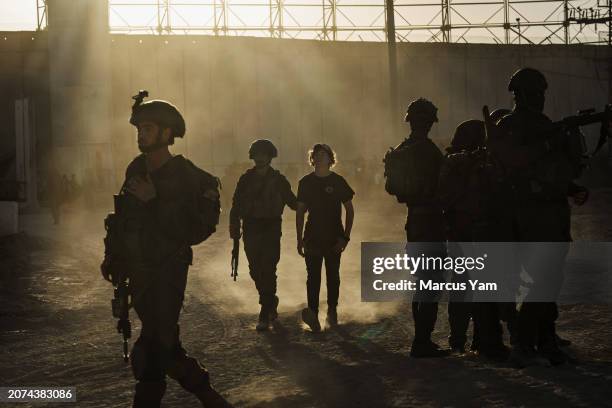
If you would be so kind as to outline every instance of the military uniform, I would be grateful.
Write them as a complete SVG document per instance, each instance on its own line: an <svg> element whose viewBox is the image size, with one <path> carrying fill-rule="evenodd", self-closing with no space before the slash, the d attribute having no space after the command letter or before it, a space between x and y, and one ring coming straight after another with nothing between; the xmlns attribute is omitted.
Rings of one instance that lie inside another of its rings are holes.
<svg viewBox="0 0 612 408"><path fill-rule="evenodd" d="M408 205L408 213L405 227L408 244L408 256L445 256L445 226L442 210L437 197L437 189L440 169L443 159L443 155L437 146L427 136L434 122L437 122L437 109L430 101L420 98L410 103L408 107L405 119L410 125L412 132L394 151L406 153L411 164L401 171L411 180L402 194L401 189L395 194L389 189L390 182L394 177L393 173L387 175L386 190L397 197L398 201ZM416 291L412 304L412 310L415 328L415 335L410 353L414 357L431 357L440 356L444 354L430 339L437 319L438 301L441 293L434 291ZM426 274L419 270L415 272L418 278L440 282L444 281L443 270L428 270ZM385 157L386 173L389 158Z"/></svg>
<svg viewBox="0 0 612 408"><path fill-rule="evenodd" d="M250 169L240 177L234 193L230 215L230 224L239 226L242 219L244 249L249 263L249 273L255 284L259 294L259 302L262 306L262 312L275 314L278 301L276 294L277 286L276 268L280 258L280 247L282 216L285 205L296 210L296 198L291 189L290 183L279 171L269 167L264 175L260 175L255 168Z"/></svg>
<svg viewBox="0 0 612 408"><path fill-rule="evenodd" d="M513 154L522 156L517 163L512 160L516 158L511 153L509 160L510 178L514 194L513 213L515 240L522 242L567 242L571 240L570 231L570 210L567 197L571 183L571 164L560 152L546 152L546 133L552 123L545 115L519 109L514 111L500 121L499 127L506 131L512 143L519 147ZM550 302L530 302L527 298L519 310L518 325L518 341L520 346L528 350L538 346L539 350L557 351L556 337L554 327L558 314L556 303ZM566 252L562 251L554 257L550 258L546 273L532 270L531 273L538 276L529 292L537 295L540 286L555 286L560 291L563 279L563 268ZM547 167L563 168L567 177L548 180L541 178L548 173ZM536 259L532 259L524 254L521 261L528 274L537 263ZM525 161L522 151L530 152L526 157L532 160Z"/></svg>
<svg viewBox="0 0 612 408"><path fill-rule="evenodd" d="M516 104L514 110L499 121L497 127L502 130L496 141L490 146L496 157L505 167L507 180L512 196L512 219L515 241L526 242L570 242L570 211L567 197L571 192L573 184L572 179L578 176L580 170L579 153L573 151L575 146L556 130L550 120L542 113L545 101L546 79L539 71L529 68L522 68L513 75L507 88L514 93ZM518 319L518 345L513 351L513 359L520 365L538 364L535 349L554 364L566 362L566 356L559 348L554 326L558 315L557 305L553 302L540 302L539 293L559 293L563 282L563 267L569 244L555 246L553 252L547 251L545 259L542 249L521 247L519 259L526 272L531 275L534 281L526 298L520 308Z"/></svg>
<svg viewBox="0 0 612 408"><path fill-rule="evenodd" d="M121 191L115 202L115 213L107 225L106 250L102 271L106 280L111 275L115 284L127 277L131 302L142 323L140 335L133 347L130 358L134 376L137 381L133 407L159 407L166 388L165 375L176 380L187 390L195 394L206 408L228 406L224 399L212 389L207 371L193 358L188 356L179 339L179 317L186 287L188 268L192 261L191 247L207 239L215 230L219 218L220 206L217 179L199 168L182 156L170 156L166 146L173 143L174 137L183 137L185 130L184 120L176 108L168 102L158 100L141 103L148 93L142 90L135 99L130 122L139 130L139 148L144 152L129 164ZM140 145L141 126L145 122L158 126L155 143ZM165 153L167 158L159 167L149 171L147 165L147 153L159 152ZM155 194L148 199L133 186L144 181ZM170 137L162 138L162 130L171 129Z"/></svg>
<svg viewBox="0 0 612 408"><path fill-rule="evenodd" d="M210 223L201 219L201 205L203 201L210 201L209 206L219 205L201 196L209 189L216 191L217 183L214 178L196 167L181 155L169 159L163 166L148 174L156 188L156 198L145 203L126 192L122 212L125 216L125 240L128 251L129 288L133 306L142 323L142 329L130 355L135 378L139 381L136 387L134 406L156 406L165 390L165 376L168 375L175 379L187 390L204 399L209 399L210 388L208 372L193 358L188 356L180 343L178 320L184 297L188 268L192 261L191 245L199 242L215 230ZM140 155L127 167L126 180L147 174L145 155Z"/></svg>
<svg viewBox="0 0 612 408"><path fill-rule="evenodd" d="M492 172L487 152L484 148L485 141L484 122L477 120L468 120L458 126L443 164L440 176L439 193L440 200L444 207L445 219L447 223L447 234L449 242L490 241L492 237L489 231L500 227L501 214L496 207L499 187ZM471 349L487 356L505 358L507 350L503 344L501 326L499 322L499 304L482 302L470 302L471 293L452 292L449 297L448 311L450 330L449 342L452 349L462 352L467 339L466 334L470 318L474 320L474 337ZM452 274L453 281L467 282L470 277L467 272L461 275ZM464 256L460 253L456 256Z"/></svg>

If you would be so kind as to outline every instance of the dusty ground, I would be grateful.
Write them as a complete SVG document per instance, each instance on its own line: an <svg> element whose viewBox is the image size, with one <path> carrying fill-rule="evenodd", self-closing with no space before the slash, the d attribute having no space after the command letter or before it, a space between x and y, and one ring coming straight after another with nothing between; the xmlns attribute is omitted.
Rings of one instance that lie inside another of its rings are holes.
<svg viewBox="0 0 612 408"><path fill-rule="evenodd" d="M407 357L413 328L408 304L363 304L359 298L359 241L402 241L404 211L393 203L376 201L384 210L375 212L372 205L357 203L357 219L352 242L343 258L339 329L315 335L304 330L297 316L305 301L305 271L303 260L295 255L294 214L287 214L284 225L283 254L279 267L280 327L263 335L254 330L258 308L255 289L248 275L246 260L242 255L238 283L230 280L230 243L225 222L213 238L196 248L181 323L182 337L186 348L209 368L214 385L236 406L260 407L497 406L608 406L612 400L612 307L581 305L563 307L558 331L574 343L570 350L576 362L559 368L538 367L520 370L463 356L437 360L415 360ZM102 255L103 211L67 211L65 224L53 227L46 213L24 216L23 234L0 240L0 384L4 386L76 386L78 402L67 406L90 407L130 407L133 385L130 369L120 358L121 340L110 312L111 286L101 279L98 267ZM610 240L612 236L612 190L594 190L590 204L574 212L574 239L589 240ZM171 381L164 402L166 407L198 407L197 400ZM447 326L445 310L440 316L435 339L446 345Z"/></svg>

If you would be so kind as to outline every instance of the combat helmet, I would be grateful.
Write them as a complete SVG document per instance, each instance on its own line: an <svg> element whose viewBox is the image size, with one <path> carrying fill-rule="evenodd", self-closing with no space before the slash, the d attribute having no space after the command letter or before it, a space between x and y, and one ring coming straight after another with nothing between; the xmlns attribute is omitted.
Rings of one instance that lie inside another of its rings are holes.
<svg viewBox="0 0 612 408"><path fill-rule="evenodd" d="M544 92L548 86L545 76L538 70L531 68L521 68L511 76L508 86L508 91L515 93L522 90L539 91Z"/></svg>
<svg viewBox="0 0 612 408"><path fill-rule="evenodd" d="M163 128L170 128L172 132L172 138L177 137L182 138L185 133L185 122L183 117L175 106L168 102L163 100L152 100L143 103L143 99L148 96L148 92L143 90L137 95L133 97L135 101L132 107L132 114L130 118L130 123L135 126L144 121L149 121L154 123Z"/></svg>
<svg viewBox="0 0 612 408"><path fill-rule="evenodd" d="M455 151L453 152L464 150L471 151L483 146L485 141L485 129L484 122L481 120L470 119L472 120L467 120L458 125L455 131L451 144L450 151Z"/></svg>
<svg viewBox="0 0 612 408"><path fill-rule="evenodd" d="M406 112L405 121L408 122L413 120L427 122L438 122L437 113L438 109L432 102L426 99L421 97L416 100L412 101L409 105Z"/></svg>
<svg viewBox="0 0 612 408"><path fill-rule="evenodd" d="M270 140L266 139L259 139L254 141L251 145L249 149L249 158L253 160L254 156L261 153L273 158L277 157L278 152L275 146Z"/></svg>

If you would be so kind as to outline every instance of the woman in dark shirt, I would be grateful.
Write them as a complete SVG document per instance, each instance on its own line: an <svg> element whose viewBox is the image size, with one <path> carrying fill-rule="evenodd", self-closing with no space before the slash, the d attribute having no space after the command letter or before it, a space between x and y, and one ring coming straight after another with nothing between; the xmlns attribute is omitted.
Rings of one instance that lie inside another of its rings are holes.
<svg viewBox="0 0 612 408"><path fill-rule="evenodd" d="M298 188L298 204L296 220L298 253L305 258L307 271L307 289L308 307L302 311L302 320L315 332L322 330L318 318L322 263L325 262L328 299L327 325L332 326L337 325L337 307L340 281L339 272L341 254L349 243L354 215L352 200L354 192L344 178L331 170L336 161L335 153L327 144L317 144L309 151L309 163L315 170L301 179ZM342 205L346 212L346 224L342 225ZM304 231L304 215L308 211L308 217Z"/></svg>

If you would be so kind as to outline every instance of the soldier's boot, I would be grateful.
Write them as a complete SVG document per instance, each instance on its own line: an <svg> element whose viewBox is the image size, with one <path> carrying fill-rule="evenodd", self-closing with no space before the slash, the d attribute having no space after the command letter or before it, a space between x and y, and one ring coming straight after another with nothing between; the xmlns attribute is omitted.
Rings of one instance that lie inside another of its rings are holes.
<svg viewBox="0 0 612 408"><path fill-rule="evenodd" d="M277 310L279 302L279 298L276 296L274 296L273 301L270 307L269 314L269 316L270 322L274 323L277 320L278 316L278 312Z"/></svg>
<svg viewBox="0 0 612 408"><path fill-rule="evenodd" d="M265 331L269 329L270 318L269 315L269 308L265 305L261 305L261 309L259 314L258 321L256 328L257 331Z"/></svg>
<svg viewBox="0 0 612 408"><path fill-rule="evenodd" d="M329 306L327 312L326 323L328 327L333 327L331 328L338 326L337 308L334 306Z"/></svg>
<svg viewBox="0 0 612 408"><path fill-rule="evenodd" d="M168 375L177 380L182 387L189 392L194 394L200 401L204 408L232 408L232 405L223 398L211 385L209 379L209 375L206 369L199 364L197 360L188 356L184 356L178 360L176 365L172 369L168 371Z"/></svg>
<svg viewBox="0 0 612 408"><path fill-rule="evenodd" d="M556 341L559 347L567 347L571 345L573 343L569 340L561 337L557 334L556 335Z"/></svg>
<svg viewBox="0 0 612 408"><path fill-rule="evenodd" d="M539 341L538 344L538 351L542 357L546 358L554 366L563 364L568 362L569 358L565 352L561 350L557 341L557 337L554 326L554 322L546 322L541 324Z"/></svg>
<svg viewBox="0 0 612 408"><path fill-rule="evenodd" d="M160 380L158 381L140 381L136 384L133 404L133 408L155 408L160 407L161 401L166 389L166 380Z"/></svg>
<svg viewBox="0 0 612 408"><path fill-rule="evenodd" d="M466 350L467 337L467 333L470 320L470 309L472 305L471 303L458 302L454 301L455 302L449 302L448 307L448 319L450 332L448 340L451 353L460 355L465 354Z"/></svg>
<svg viewBox="0 0 612 408"><path fill-rule="evenodd" d="M208 383L208 386L194 393L201 403L204 408L233 408L233 406L226 400Z"/></svg>
<svg viewBox="0 0 612 408"><path fill-rule="evenodd" d="M321 327L320 323L318 319L318 313L309 308L304 308L301 314L303 322L309 326L313 333L317 333L321 331Z"/></svg>
<svg viewBox="0 0 612 408"><path fill-rule="evenodd" d="M550 366L550 362L538 354L533 347L527 347L519 345L513 347L510 353L509 357L509 361L518 368L523 368L531 366Z"/></svg>
<svg viewBox="0 0 612 408"><path fill-rule="evenodd" d="M435 358L444 357L449 355L449 350L440 349L439 345L430 340L426 341L415 339L413 341L410 352L410 356L414 358Z"/></svg>
<svg viewBox="0 0 612 408"><path fill-rule="evenodd" d="M442 349L435 343L431 340L431 336L435 323L437 311L437 304L421 302L413 302L413 314L415 329L415 336L411 346L410 356L414 358L434 358L447 356L450 351Z"/></svg>

